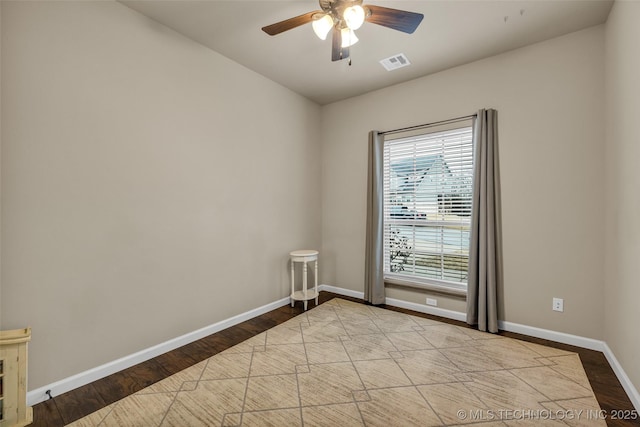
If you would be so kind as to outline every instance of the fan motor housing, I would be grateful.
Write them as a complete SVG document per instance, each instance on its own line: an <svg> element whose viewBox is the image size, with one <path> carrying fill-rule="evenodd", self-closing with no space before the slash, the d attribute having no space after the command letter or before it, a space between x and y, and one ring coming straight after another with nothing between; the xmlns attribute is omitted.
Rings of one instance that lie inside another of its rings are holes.
<svg viewBox="0 0 640 427"><path fill-rule="evenodd" d="M319 4L321 9L327 13L334 12L339 12L339 16L342 11L348 7L362 4L363 0L319 0Z"/></svg>
<svg viewBox="0 0 640 427"><path fill-rule="evenodd" d="M335 27L341 29L346 28L346 24L343 18L344 10L349 7L362 4L364 0L319 0L319 5L323 11L331 16L335 24Z"/></svg>

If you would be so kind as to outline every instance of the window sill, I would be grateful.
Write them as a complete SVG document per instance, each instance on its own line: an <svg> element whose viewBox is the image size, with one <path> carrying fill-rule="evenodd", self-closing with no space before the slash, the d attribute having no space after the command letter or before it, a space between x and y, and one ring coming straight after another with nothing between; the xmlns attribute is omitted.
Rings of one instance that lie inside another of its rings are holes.
<svg viewBox="0 0 640 427"><path fill-rule="evenodd" d="M467 294L466 288L449 286L440 284L426 283L403 279L395 277L389 277L385 276L384 281L385 285L389 285L413 288L436 292L442 294L466 298Z"/></svg>

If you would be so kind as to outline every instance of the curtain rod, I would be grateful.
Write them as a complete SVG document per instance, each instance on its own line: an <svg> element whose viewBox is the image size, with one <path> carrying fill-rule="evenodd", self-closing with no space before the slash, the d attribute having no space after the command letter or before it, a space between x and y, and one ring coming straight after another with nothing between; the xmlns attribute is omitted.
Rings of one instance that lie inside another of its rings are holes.
<svg viewBox="0 0 640 427"><path fill-rule="evenodd" d="M477 114L471 114L473 115L464 116L452 119L445 120L426 124L419 125L403 128L385 131L378 132L379 134L384 135L402 132L421 129L435 126L444 124L453 123L477 117Z"/></svg>

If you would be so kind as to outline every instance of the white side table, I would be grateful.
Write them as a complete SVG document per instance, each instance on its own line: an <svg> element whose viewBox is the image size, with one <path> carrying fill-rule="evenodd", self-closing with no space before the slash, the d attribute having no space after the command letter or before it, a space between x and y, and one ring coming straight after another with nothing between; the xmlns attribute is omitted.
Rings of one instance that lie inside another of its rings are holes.
<svg viewBox="0 0 640 427"><path fill-rule="evenodd" d="M315 299L316 307L318 304L318 296L319 294L317 289L318 281L318 251L314 250L298 250L290 252L291 266L291 307L294 306L295 301L304 301L304 310L307 311L307 300ZM295 267L295 263L303 263L303 271L302 275L303 279L302 290L298 291L295 291L294 279ZM312 289L308 289L307 284L307 276L308 268L307 263L312 261L314 261L315 272L314 279L314 285Z"/></svg>

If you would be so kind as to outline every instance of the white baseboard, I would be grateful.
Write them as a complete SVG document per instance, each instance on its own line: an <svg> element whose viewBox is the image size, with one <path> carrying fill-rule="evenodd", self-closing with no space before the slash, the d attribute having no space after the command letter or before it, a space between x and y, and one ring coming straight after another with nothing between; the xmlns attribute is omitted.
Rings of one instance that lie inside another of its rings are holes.
<svg viewBox="0 0 640 427"><path fill-rule="evenodd" d="M602 352L605 356L636 410L640 411L640 394L631 381L605 341L598 340L570 334L504 321L498 321L499 329L524 335L548 340ZM386 298L385 304L408 309L419 312L435 315L454 320L466 321L466 313L432 307L390 298ZM319 289L339 294L363 299L364 293L327 285L320 285Z"/></svg>
<svg viewBox="0 0 640 427"><path fill-rule="evenodd" d="M499 330L507 331L558 342L603 352L606 344L602 341L593 339L555 331L503 321L498 321ZM385 304L424 313L464 322L466 319L466 313L429 306L422 304L409 302L391 298L385 298ZM323 284L318 289L339 294L363 299L365 293Z"/></svg>
<svg viewBox="0 0 640 427"><path fill-rule="evenodd" d="M419 312L455 320L462 321L466 321L466 315L467 314L451 310L415 303L405 301L391 298L385 298L385 304L396 307L408 309Z"/></svg>
<svg viewBox="0 0 640 427"><path fill-rule="evenodd" d="M27 397L27 404L31 406L48 399L46 392L50 391L54 397L145 361L252 318L288 304L291 300L287 297L274 302L224 320L108 363L28 392ZM581 347L603 352L635 408L640 411L640 395L609 347L606 342L564 333L499 320L499 328L507 331ZM465 313L418 304L391 298L386 298L385 303L389 305L460 321L466 321ZM357 291L321 284L319 290L360 299L364 299L364 293Z"/></svg>
<svg viewBox="0 0 640 427"><path fill-rule="evenodd" d="M561 343L598 351L603 352L605 344L604 341L598 340L556 331L549 330L500 320L498 324L499 329L533 337L540 338Z"/></svg>
<svg viewBox="0 0 640 427"><path fill-rule="evenodd" d="M604 342L604 348L603 352L605 356L633 405L636 410L640 412L640 394L631 381L625 372L612 351L608 345Z"/></svg>
<svg viewBox="0 0 640 427"><path fill-rule="evenodd" d="M388 305L408 309L419 312L462 321L465 321L466 317L464 313L424 305L391 298L385 298L385 304ZM364 293L324 284L320 284L319 289L321 291L326 291L341 295L362 299L364 298Z"/></svg>
<svg viewBox="0 0 640 427"><path fill-rule="evenodd" d="M319 291L325 291L330 292L341 295L355 298L364 299L364 293L359 291L355 291L343 288L333 286L324 284L320 284L318 287Z"/></svg>
<svg viewBox="0 0 640 427"><path fill-rule="evenodd" d="M105 364L74 375L28 392L27 397L27 405L32 406L48 399L47 391L51 392L54 397L110 375L195 341L222 330L288 304L291 300L287 297L202 328L140 351Z"/></svg>

